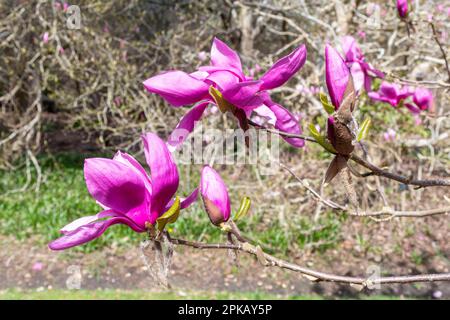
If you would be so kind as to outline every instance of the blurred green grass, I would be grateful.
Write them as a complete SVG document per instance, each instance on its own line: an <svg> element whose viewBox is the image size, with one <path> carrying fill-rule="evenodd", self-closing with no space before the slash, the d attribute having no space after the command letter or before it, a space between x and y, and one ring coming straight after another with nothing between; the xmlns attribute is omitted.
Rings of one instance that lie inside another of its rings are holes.
<svg viewBox="0 0 450 320"><path fill-rule="evenodd" d="M0 291L0 300L16 300L18 299L25 300L114 300L118 299L125 300L225 300L272 300L276 299L293 300L322 300L327 298L317 295L294 295L290 296L271 294L260 292L199 292L195 291L187 292L178 291L156 292L152 292L136 290L132 291L116 290L55 290L33 291L28 291L9 289L10 290ZM402 299L397 297L378 295L360 295L356 297L342 298L345 299L394 300Z"/></svg>
<svg viewBox="0 0 450 320"><path fill-rule="evenodd" d="M62 154L51 156L44 155L39 158L43 179L39 191L35 191L33 187L36 175L33 168L30 173L31 178L30 185L26 190L20 191L27 181L27 170L23 167L13 171L0 171L0 234L12 235L19 239L25 239L32 237L43 245L59 236L58 230L68 223L80 217L97 213L101 209L89 194L85 185L83 173L83 160L94 155L81 154ZM273 247L284 255L291 249L296 249L305 245L310 242L320 241L325 244L317 246L317 250L324 250L330 247L339 240L339 222L341 218L331 213L323 216L321 223L324 227L319 230L307 232L315 226L309 217L297 217L288 228L279 224L275 218L263 223L263 214L255 208L254 213L238 223L249 237L260 243L269 253ZM217 242L226 240L220 230L211 224L201 205L201 200L183 212L181 216L175 224L169 226L169 230L174 236L197 241ZM94 250L107 245L135 245L145 238L145 234L137 234L124 225L115 225L109 229L99 238L82 246L72 249L85 252ZM199 179L191 172L185 172L190 168L180 167L180 181L186 176L190 176L191 186L183 189L192 189ZM108 157L109 155L95 155Z"/></svg>

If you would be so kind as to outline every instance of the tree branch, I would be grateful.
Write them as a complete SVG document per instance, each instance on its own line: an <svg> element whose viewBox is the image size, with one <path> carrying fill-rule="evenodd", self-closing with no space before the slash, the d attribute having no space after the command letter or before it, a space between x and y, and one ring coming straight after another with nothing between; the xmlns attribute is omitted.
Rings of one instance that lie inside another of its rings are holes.
<svg viewBox="0 0 450 320"><path fill-rule="evenodd" d="M399 174L394 173L384 170L352 153L350 159L362 166L372 171L363 175L364 176L375 175L384 177L393 180L400 182L407 185L414 185L419 187L442 186L450 186L450 180L440 179L428 179L426 180L414 179L411 177L406 177ZM293 138L298 138L306 140L312 142L317 143L317 141L313 138L305 135L288 133L265 127L255 123L249 119L249 124L259 129L264 130L273 134L277 134L281 136Z"/></svg>
<svg viewBox="0 0 450 320"><path fill-rule="evenodd" d="M263 252L263 257L267 262L264 266L274 266L300 273L310 280L317 282L321 281L351 284L361 285L363 287L369 287L376 284L413 283L423 282L450 281L450 273L414 275L389 276L385 277L360 277L344 276L318 271L283 260ZM229 249L241 251L258 257L261 251L260 247L255 246L247 242L236 244L225 244L217 243L213 244L197 242L174 238L169 239L173 244L191 247L198 249Z"/></svg>

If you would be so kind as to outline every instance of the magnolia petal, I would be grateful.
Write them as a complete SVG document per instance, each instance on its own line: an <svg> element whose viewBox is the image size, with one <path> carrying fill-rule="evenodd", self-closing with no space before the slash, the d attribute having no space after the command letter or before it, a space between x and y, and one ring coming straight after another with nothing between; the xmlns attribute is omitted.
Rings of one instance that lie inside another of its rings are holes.
<svg viewBox="0 0 450 320"><path fill-rule="evenodd" d="M349 62L355 62L360 60L363 59L363 55L354 37L350 36L343 36L341 40L341 45L343 50L345 54L346 61Z"/></svg>
<svg viewBox="0 0 450 320"><path fill-rule="evenodd" d="M306 60L307 52L305 45L301 45L288 55L280 59L264 74L260 80L264 82L263 83L260 90L267 90L275 88L280 86L287 82L304 64Z"/></svg>
<svg viewBox="0 0 450 320"><path fill-rule="evenodd" d="M196 122L200 120L203 114L210 102L206 101L199 104L195 106L184 115L176 127L172 132L169 137L167 142L169 150L172 152L176 150L176 147L180 145L185 141L188 136L194 129Z"/></svg>
<svg viewBox="0 0 450 320"><path fill-rule="evenodd" d="M416 105L422 110L425 110L430 109L433 102L433 96L432 92L428 89L419 87L415 89L413 96L413 100Z"/></svg>
<svg viewBox="0 0 450 320"><path fill-rule="evenodd" d="M253 109L261 105L263 101L261 97L256 94L260 91L261 81L249 81L237 83L231 86L226 90L222 92L222 95L225 100L235 106L244 110Z"/></svg>
<svg viewBox="0 0 450 320"><path fill-rule="evenodd" d="M379 101L387 103L393 106L393 107L397 107L399 101L398 101L396 97L392 99L379 93L380 92L369 92L368 95L370 98L376 101Z"/></svg>
<svg viewBox="0 0 450 320"><path fill-rule="evenodd" d="M125 224L131 227L134 231L138 232L142 232L146 230L138 227L129 219L125 217L114 217L107 220L95 222L83 225L76 229L66 233L61 237L53 241L48 245L51 250L62 250L83 244L90 241L95 239L102 235L106 230L110 226L118 223Z"/></svg>
<svg viewBox="0 0 450 320"><path fill-rule="evenodd" d="M199 188L195 188L189 196L183 199L182 197L181 202L181 209L184 209L188 207L197 200L198 196Z"/></svg>
<svg viewBox="0 0 450 320"><path fill-rule="evenodd" d="M357 63L352 63L350 70L352 78L353 78L355 91L360 91L360 89L364 86L365 82L365 77L366 79L365 73L360 64L356 62Z"/></svg>
<svg viewBox="0 0 450 320"><path fill-rule="evenodd" d="M85 160L84 169L84 174L88 191L100 203L118 213L125 214L132 209L140 206L147 201L147 190L143 176L128 166L118 161L102 158L91 158Z"/></svg>
<svg viewBox="0 0 450 320"><path fill-rule="evenodd" d="M274 114L276 118L275 128L280 131L293 134L301 134L302 132L297 120L288 110L281 106L275 103L269 99L265 99L265 103L268 107ZM304 146L305 142L303 139L286 137L282 136L284 140L293 146L299 148Z"/></svg>
<svg viewBox="0 0 450 320"><path fill-rule="evenodd" d="M338 109L343 99L345 90L347 86L349 80L350 72L344 61L337 51L334 48L327 44L325 48L325 58L326 78L326 82L328 90L331 100L332 104Z"/></svg>
<svg viewBox="0 0 450 320"><path fill-rule="evenodd" d="M410 103L405 103L405 106L414 114L419 114L421 111L421 109L420 109L416 106Z"/></svg>
<svg viewBox="0 0 450 320"><path fill-rule="evenodd" d="M166 205L171 199L177 190L179 183L179 177L177 167L173 158L165 143L156 135L152 133L147 133L141 137L143 138L145 157L151 172L152 187L150 223L155 223L156 219L162 214Z"/></svg>
<svg viewBox="0 0 450 320"><path fill-rule="evenodd" d="M186 73L181 71L170 71L155 76L148 79L143 83L147 91L158 94L168 102L174 106L181 106L195 103L201 100L207 96L209 86L205 83Z"/></svg>
<svg viewBox="0 0 450 320"><path fill-rule="evenodd" d="M218 225L223 222L225 222L229 219L231 210L229 196L226 186L219 174L209 166L204 166L201 173L200 192L207 212L211 221L214 225Z"/></svg>
<svg viewBox="0 0 450 320"><path fill-rule="evenodd" d="M277 121L277 118L275 114L270 108L263 104L263 105L260 106L254 109L253 111L259 115L261 117L265 117L263 118L267 119L267 123L271 124L271 125L275 126Z"/></svg>
<svg viewBox="0 0 450 320"><path fill-rule="evenodd" d="M407 16L408 12L408 0L397 0L396 6L400 17L403 18Z"/></svg>
<svg viewBox="0 0 450 320"><path fill-rule="evenodd" d="M134 170L142 176L142 178L146 184L147 189L150 194L151 194L151 182L149 177L147 173L140 163L132 156L126 153L119 151L118 151L113 158L114 161L117 161L126 165L130 168Z"/></svg>
<svg viewBox="0 0 450 320"><path fill-rule="evenodd" d="M115 215L112 210L105 210L95 215L82 217L77 219L63 227L60 231L63 234L65 234L73 231L84 225L94 222L102 218Z"/></svg>
<svg viewBox="0 0 450 320"><path fill-rule="evenodd" d="M222 91L226 90L237 83L241 82L240 81L239 77L238 77L233 73L229 71L218 71L210 74L206 79L206 81L212 85L215 85Z"/></svg>
<svg viewBox="0 0 450 320"><path fill-rule="evenodd" d="M229 47L223 42L217 38L214 38L211 50L211 62L212 66L228 68L232 69L237 72L242 74L242 67L240 59L237 53Z"/></svg>
<svg viewBox="0 0 450 320"><path fill-rule="evenodd" d="M198 196L199 188L195 188L188 197L185 198L181 198L180 196L180 207L181 209L185 209L189 207L190 205L196 201ZM166 205L165 212L170 209L170 208L174 203L175 199L173 197L170 202Z"/></svg>

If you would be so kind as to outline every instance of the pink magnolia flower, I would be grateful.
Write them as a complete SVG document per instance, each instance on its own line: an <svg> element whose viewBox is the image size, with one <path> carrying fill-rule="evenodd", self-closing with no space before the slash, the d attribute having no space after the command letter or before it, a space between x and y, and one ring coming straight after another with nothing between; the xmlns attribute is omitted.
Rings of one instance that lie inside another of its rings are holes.
<svg viewBox="0 0 450 320"><path fill-rule="evenodd" d="M169 145L174 148L183 142L189 133L193 131L195 123L201 118L208 105L215 104L217 97L213 97L210 93L210 88L233 109L233 113L239 121L239 125L245 130L248 125L247 120L253 112L264 117L270 117L275 123L275 128L281 131L297 134L301 133L301 129L291 113L280 105L272 101L268 91L284 84L302 67L306 59L306 47L302 44L291 53L277 61L260 79L255 81L244 75L240 59L237 53L215 37L211 51L211 65L201 67L196 71L190 74L176 70L163 73L147 79L144 84L147 91L158 94L173 106L177 107L196 104L193 108L184 115L169 139ZM285 140L294 146L301 148L304 144L304 140L296 138L285 138Z"/></svg>
<svg viewBox="0 0 450 320"><path fill-rule="evenodd" d="M63 6L63 10L64 12L67 11L70 5L68 3L64 2Z"/></svg>
<svg viewBox="0 0 450 320"><path fill-rule="evenodd" d="M426 110L430 109L433 103L433 96L432 91L426 88L420 88L420 87L415 89L413 96L413 101L417 106L420 110Z"/></svg>
<svg viewBox="0 0 450 320"><path fill-rule="evenodd" d="M200 191L205 209L212 223L217 226L224 222L228 221L231 212L229 195L225 184L217 172L209 166L204 166L201 174Z"/></svg>
<svg viewBox="0 0 450 320"><path fill-rule="evenodd" d="M381 84L378 92L369 92L368 95L371 99L383 102L388 103L394 107L399 106L400 102L413 94L412 90L408 86L403 87L397 84L385 82L384 80Z"/></svg>
<svg viewBox="0 0 450 320"><path fill-rule="evenodd" d="M339 155L348 155L353 151L354 147L352 143L352 136L348 126L351 121L351 115L353 106L351 102L356 98L352 95L356 94L352 83L352 78L350 70L338 52L330 45L326 45L325 50L325 64L326 82L331 101L335 109L335 113L328 118L327 125L327 135L328 139ZM335 165L333 159L331 166ZM344 103L345 98L348 102Z"/></svg>
<svg viewBox="0 0 450 320"><path fill-rule="evenodd" d="M394 107L399 107L404 101L404 106L408 108L413 114L417 114L424 110L432 109L433 101L433 96L432 92L428 89L419 87L414 89L408 86L401 86L397 84L388 83L383 81L378 92L369 92L368 95L371 99L387 103ZM412 97L412 101L405 101L410 97Z"/></svg>
<svg viewBox="0 0 450 320"><path fill-rule="evenodd" d="M45 44L47 44L49 40L49 33L47 32L45 32L42 37L42 42Z"/></svg>
<svg viewBox="0 0 450 320"><path fill-rule="evenodd" d="M396 135L396 131L390 128L383 134L383 136L384 140L388 142L396 140L395 139Z"/></svg>
<svg viewBox="0 0 450 320"><path fill-rule="evenodd" d="M406 0L397 0L397 2L396 4L399 15L401 18L405 18L407 16L408 12L408 1Z"/></svg>
<svg viewBox="0 0 450 320"><path fill-rule="evenodd" d="M343 59L336 50L331 46L328 43L325 48L325 69L326 83L331 101L336 110L338 110L343 99L345 90L347 86L350 79L350 71Z"/></svg>
<svg viewBox="0 0 450 320"><path fill-rule="evenodd" d="M147 223L155 224L156 220L169 209L173 202L173 198L178 188L179 178L177 167L165 143L156 134L148 133L142 136L146 161L150 168L151 178L142 166L128 153L117 152L113 159L99 158L90 158L85 161L84 174L88 191L104 210L95 215L79 218L61 229L62 236L49 244L49 248L53 250L61 250L80 245L92 240L103 234L107 228L115 224L125 224L137 232L145 232ZM198 189L195 189L186 199L181 200L181 210L187 207L197 199Z"/></svg>
<svg viewBox="0 0 450 320"><path fill-rule="evenodd" d="M345 56L345 61L347 65L350 69L354 82L355 90L358 91L364 86L364 87L367 92L371 91L371 87L372 77L384 78L384 73L372 67L369 63L365 61L365 58L355 39L351 36L346 36L342 38L341 43Z"/></svg>

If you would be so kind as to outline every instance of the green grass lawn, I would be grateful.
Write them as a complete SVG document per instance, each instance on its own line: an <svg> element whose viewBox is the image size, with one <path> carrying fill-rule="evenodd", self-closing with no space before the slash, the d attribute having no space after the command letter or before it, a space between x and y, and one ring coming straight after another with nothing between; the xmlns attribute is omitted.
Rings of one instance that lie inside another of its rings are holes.
<svg viewBox="0 0 450 320"><path fill-rule="evenodd" d="M272 300L276 299L295 300L322 300L327 298L316 295L300 295L288 296L278 295L256 292L193 292L176 291L160 292L136 291L112 290L49 290L39 292L33 291L20 291L12 289L4 291L0 291L0 300L15 300L19 299L24 300L36 299L43 300L113 300L117 299L128 300L182 300L187 299L198 300L235 300L240 299L247 300ZM357 299L387 300L400 299L399 297L372 295L374 296L360 295Z"/></svg>

